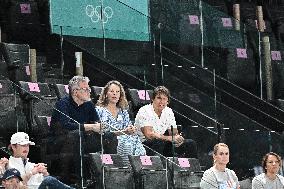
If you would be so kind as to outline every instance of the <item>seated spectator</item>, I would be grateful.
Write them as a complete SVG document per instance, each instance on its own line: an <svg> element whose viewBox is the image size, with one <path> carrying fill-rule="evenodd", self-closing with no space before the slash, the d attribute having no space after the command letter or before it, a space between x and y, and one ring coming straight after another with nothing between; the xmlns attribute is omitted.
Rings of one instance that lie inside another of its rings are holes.
<svg viewBox="0 0 284 189"><path fill-rule="evenodd" d="M281 162L281 157L277 154L273 152L269 152L263 157L262 162L262 166L264 171L265 172L253 178L252 183L252 189L280 189L284 188L284 177L278 174L279 170L281 166L282 160Z"/></svg>
<svg viewBox="0 0 284 189"><path fill-rule="evenodd" d="M23 181L21 177L20 173L17 169L11 168L13 169L7 169L4 173L2 177L2 186L6 189L28 189L28 187L24 185L23 185L22 181Z"/></svg>
<svg viewBox="0 0 284 189"><path fill-rule="evenodd" d="M240 189L240 187L238 179L234 171L227 168L226 167L229 162L229 148L226 144L222 143L219 143L214 146L213 153L213 157L214 163L212 167L204 172L203 176L201 180L200 187L202 189L224 188L225 189Z"/></svg>
<svg viewBox="0 0 284 189"><path fill-rule="evenodd" d="M53 144L54 148L58 153L67 154L72 154L70 155L65 155L61 160L61 175L62 179L66 182L72 182L70 179L70 172L75 174L75 179L80 179L80 172L81 168L80 159L80 150L86 153L100 151L101 147L96 138L100 138L94 133L100 131L100 125L98 116L96 111L95 106L91 101L90 94L89 80L88 77L78 76L74 76L69 82L68 86L70 95L61 99L57 102L51 118L51 127L50 129L51 133L50 140ZM84 145L84 147L80 149L80 140L79 136L80 136L84 139L83 142L90 145ZM81 135L79 135L79 129L81 131ZM70 170L71 167L74 170Z"/></svg>
<svg viewBox="0 0 284 189"><path fill-rule="evenodd" d="M117 81L109 81L106 85L102 91L99 100L97 104L97 111L101 122L106 124L107 130L115 134L118 138L117 153L123 157L124 159L128 159L128 155L145 155L146 152L138 135L136 127L132 125L129 116L127 109L128 109L128 103L126 99L125 92L122 85Z"/></svg>
<svg viewBox="0 0 284 189"><path fill-rule="evenodd" d="M139 129L142 140L145 145L162 154L166 156L172 156L172 133L175 146L175 153L177 153L178 157L197 158L197 147L195 141L188 139L184 139L181 134L178 133L177 127L174 114L171 108L168 107L170 95L169 91L165 86L160 86L155 88L153 92L152 103L144 106L140 108L136 116L135 121L135 125ZM147 155L158 155L151 150L147 149ZM165 135L166 130L167 132L168 130L169 136Z"/></svg>
<svg viewBox="0 0 284 189"><path fill-rule="evenodd" d="M2 166L1 169L2 170L13 168L19 171L22 179L23 184L27 186L30 189L47 189L45 188L54 189L72 189L71 187L64 184L55 178L50 176L44 163L31 163L28 158L29 150L30 145L35 145L35 143L30 141L29 137L26 133L22 132L18 132L13 134L11 138L9 147L12 151L12 155L8 160L2 157L0 165Z"/></svg>

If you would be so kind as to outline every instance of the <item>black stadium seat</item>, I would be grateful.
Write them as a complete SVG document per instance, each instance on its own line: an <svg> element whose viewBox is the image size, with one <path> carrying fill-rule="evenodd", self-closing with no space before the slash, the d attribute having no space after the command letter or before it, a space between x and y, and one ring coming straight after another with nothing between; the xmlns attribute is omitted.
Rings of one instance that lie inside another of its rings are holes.
<svg viewBox="0 0 284 189"><path fill-rule="evenodd" d="M23 112L23 107L19 97L18 96L15 92L14 89L13 84L8 80L0 80L0 129L1 137L6 137L18 131L24 131L28 128L27 126L27 122Z"/></svg>
<svg viewBox="0 0 284 189"><path fill-rule="evenodd" d="M28 44L21 44L5 43L1 43L1 50L4 58L9 68L17 67L21 65L24 65L29 63L29 50L30 48Z"/></svg>
<svg viewBox="0 0 284 189"><path fill-rule="evenodd" d="M133 117L138 112L139 108L147 104L151 103L151 100L153 92L152 90L143 90L133 89L129 89L127 90L126 91L127 99L129 99L130 103L130 113L133 113Z"/></svg>
<svg viewBox="0 0 284 189"><path fill-rule="evenodd" d="M60 99L64 97L69 95L69 90L68 85L60 84L53 84L51 85L53 89L54 88L56 95L59 99Z"/></svg>
<svg viewBox="0 0 284 189"><path fill-rule="evenodd" d="M174 158L174 162L172 157L170 157L169 160L163 159L164 166L168 168L169 170L168 179L169 181L169 185L172 186L171 176L174 174L175 184L175 188L183 189L192 188L199 188L200 183L203 173L201 170L201 167L198 159L192 158Z"/></svg>
<svg viewBox="0 0 284 189"><path fill-rule="evenodd" d="M130 163L133 169L134 173L135 184L136 188L147 189L161 188L166 188L167 184L167 178L166 169L164 169L162 162L159 156L129 156Z"/></svg>
<svg viewBox="0 0 284 189"><path fill-rule="evenodd" d="M25 100L33 99L37 98L50 97L52 96L52 94L49 87L47 83L41 83L31 82L19 81L20 87L21 87L20 92L21 97Z"/></svg>
<svg viewBox="0 0 284 189"><path fill-rule="evenodd" d="M41 30L40 25L39 14L38 9L37 2L33 1L17 1L11 4L9 11L10 15L9 16L9 32L10 36L14 41L27 42L32 42L36 43L41 39L39 36Z"/></svg>
<svg viewBox="0 0 284 189"><path fill-rule="evenodd" d="M132 101L134 106L136 107L140 107L144 105L148 104L152 101L151 100L153 92L152 90L143 90L133 89L129 89L128 88L127 93L129 96L130 101Z"/></svg>
<svg viewBox="0 0 284 189"><path fill-rule="evenodd" d="M29 51L29 45L25 44L19 44L5 43L1 43L0 46L2 54L7 65L7 68L9 72L8 75L9 75L9 79L13 81L30 81L31 79L30 72Z"/></svg>
<svg viewBox="0 0 284 189"><path fill-rule="evenodd" d="M256 76L255 59L254 61L252 50L244 48L232 48L227 50L229 51L227 58L227 76L228 80L238 85L247 89L252 89L255 85L256 80Z"/></svg>
<svg viewBox="0 0 284 189"><path fill-rule="evenodd" d="M92 179L96 184L96 188L103 188L103 183L105 184L105 188L127 189L134 189L133 174L132 170L130 166L125 166L122 159L120 155L114 154L103 154L103 155L99 153L90 153L89 155L90 167Z"/></svg>
<svg viewBox="0 0 284 189"><path fill-rule="evenodd" d="M91 86L91 97L94 104L96 104L97 100L98 100L103 89L103 87L93 86Z"/></svg>
<svg viewBox="0 0 284 189"><path fill-rule="evenodd" d="M35 132L39 135L37 136L46 137L47 137L49 133L50 122L51 120L51 116L37 116L39 115L35 116L35 120L37 127L34 127L33 130Z"/></svg>
<svg viewBox="0 0 284 189"><path fill-rule="evenodd" d="M38 126L36 121L36 117L41 116L51 116L54 107L57 100L57 97L53 95L47 83L37 83L19 81L20 87L20 95L23 100L26 114L27 120L29 124L31 133L35 136L41 136L42 133L38 133Z"/></svg>

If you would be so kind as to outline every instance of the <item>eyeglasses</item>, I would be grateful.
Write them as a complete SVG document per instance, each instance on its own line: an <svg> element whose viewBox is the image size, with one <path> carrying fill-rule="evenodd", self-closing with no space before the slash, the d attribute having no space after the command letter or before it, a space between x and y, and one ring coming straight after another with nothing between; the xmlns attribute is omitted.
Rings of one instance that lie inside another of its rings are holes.
<svg viewBox="0 0 284 189"><path fill-rule="evenodd" d="M91 89L89 88L78 88L80 89L75 89L81 91L88 93L92 92L91 91Z"/></svg>

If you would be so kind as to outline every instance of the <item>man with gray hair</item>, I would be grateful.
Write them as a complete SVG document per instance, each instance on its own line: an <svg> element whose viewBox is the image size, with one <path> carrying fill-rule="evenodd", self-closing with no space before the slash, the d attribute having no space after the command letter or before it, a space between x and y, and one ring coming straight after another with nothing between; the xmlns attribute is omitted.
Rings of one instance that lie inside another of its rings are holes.
<svg viewBox="0 0 284 189"><path fill-rule="evenodd" d="M74 171L68 169L74 168L78 176L78 172L80 169L80 160L79 131L81 131L81 136L92 141L87 141L88 144L93 144L88 146L88 152L95 152L100 151L100 145L95 138L97 138L96 133L100 132L101 126L100 128L99 118L96 111L95 106L91 101L90 95L89 78L82 76L74 76L69 82L69 95L61 99L56 103L56 107L52 115L51 122L51 140L54 144L54 147L58 150L57 153L68 154L70 156L65 156L60 164L61 166L61 172L63 179L67 179L64 181L68 183L69 179L65 177L69 175L69 171L74 172ZM84 139L83 142L87 142Z"/></svg>

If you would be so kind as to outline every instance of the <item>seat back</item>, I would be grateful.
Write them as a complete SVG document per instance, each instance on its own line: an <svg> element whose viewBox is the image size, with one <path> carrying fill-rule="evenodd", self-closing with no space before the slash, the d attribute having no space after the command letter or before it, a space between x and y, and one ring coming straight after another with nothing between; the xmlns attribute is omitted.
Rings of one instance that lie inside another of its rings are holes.
<svg viewBox="0 0 284 189"><path fill-rule="evenodd" d="M19 81L20 88L19 92L21 96L24 100L27 100L37 98L51 97L52 95L52 93L47 83L41 83L31 82Z"/></svg>
<svg viewBox="0 0 284 189"><path fill-rule="evenodd" d="M95 172L95 174L101 174L102 172L102 168L103 166L106 170L115 169L120 169L129 168L124 165L123 160L121 156L117 154L108 154L94 153L90 153L89 155L91 167Z"/></svg>
<svg viewBox="0 0 284 189"><path fill-rule="evenodd" d="M11 82L12 81L6 80L0 80L0 95L7 95L7 94L9 95L14 94L14 88Z"/></svg>
<svg viewBox="0 0 284 189"><path fill-rule="evenodd" d="M227 74L228 80L238 85L247 89L253 88L255 85L256 74L255 61L254 59L252 50L244 48L232 48L227 50L229 51L227 58Z"/></svg>
<svg viewBox="0 0 284 189"><path fill-rule="evenodd" d="M174 158L174 162L172 157L168 157L169 161L165 159L163 160L164 166L165 166L167 162L167 167L171 172L174 167L174 171L180 171L197 172L201 172L201 167L198 159L194 158L177 158L179 157ZM174 164L172 163L173 161L174 163Z"/></svg>
<svg viewBox="0 0 284 189"><path fill-rule="evenodd" d="M95 86L91 86L91 96L92 100L96 105L96 103L98 100L103 89L103 87Z"/></svg>
<svg viewBox="0 0 284 189"><path fill-rule="evenodd" d="M42 133L37 131L39 131L39 129L40 125L37 125L37 123L41 123L37 120L39 116L51 116L54 108L57 101L57 97L52 94L47 83L35 83L20 81L19 84L21 88L19 90L20 95L23 100L24 104L24 108L30 131L33 136L40 136L43 134L45 135L47 131L43 129ZM45 128L47 127L43 125Z"/></svg>
<svg viewBox="0 0 284 189"><path fill-rule="evenodd" d="M175 188L183 189L192 188L199 188L201 180L203 173L201 170L200 165L198 159L192 158L174 158L174 163L176 164L171 163L173 162L173 158L169 158L169 161L165 160L164 163L166 167L169 171L168 178L170 185L173 185L172 180L172 176L174 176L175 183L174 181Z"/></svg>
<svg viewBox="0 0 284 189"><path fill-rule="evenodd" d="M0 46L1 51L5 61L7 65L8 75L9 79L13 81L31 81L30 65L29 58L29 49L30 49L29 45L25 44L19 44L5 43L1 43Z"/></svg>
<svg viewBox="0 0 284 189"><path fill-rule="evenodd" d="M143 170L163 170L164 168L161 160L159 156L129 156L130 163L135 173L139 173Z"/></svg>
<svg viewBox="0 0 284 189"><path fill-rule="evenodd" d="M130 163L133 169L134 173L135 182L136 188L154 189L157 188L166 188L168 183L167 182L166 171L163 167L161 160L159 156L129 156Z"/></svg>
<svg viewBox="0 0 284 189"><path fill-rule="evenodd" d="M14 93L14 89L12 84L11 81L7 80L0 80L0 129L1 137L8 137L12 134L18 131L26 131L27 127L27 122L23 112L23 108L22 104L18 95Z"/></svg>
<svg viewBox="0 0 284 189"><path fill-rule="evenodd" d="M10 34L13 39L14 40L27 42L28 41L37 41L41 39L39 36L41 27L40 29L39 15L37 3L36 1L17 1L11 4L9 12L10 13L9 18Z"/></svg>
<svg viewBox="0 0 284 189"><path fill-rule="evenodd" d="M29 64L29 50L30 48L28 44L19 44L5 43L1 43L0 46L4 59L7 64L8 68L13 68L23 65Z"/></svg>
<svg viewBox="0 0 284 189"><path fill-rule="evenodd" d="M52 84L52 86L54 89L57 97L60 99L64 97L69 95L69 90L68 85L60 84Z"/></svg>
<svg viewBox="0 0 284 189"><path fill-rule="evenodd" d="M103 155L99 153L90 153L89 155L90 163L91 167L88 168L91 170L92 179L96 184L92 187L95 188L107 188L128 189L132 189L134 188L134 184L133 173L131 169L131 167L123 167L123 163L122 159L119 155L115 154L103 154Z"/></svg>
<svg viewBox="0 0 284 189"><path fill-rule="evenodd" d="M47 136L49 132L49 130L51 118L50 116L42 116L36 115L38 116L35 116L36 127L33 127L32 130L33 133L37 133L37 136L39 136L43 138Z"/></svg>
<svg viewBox="0 0 284 189"><path fill-rule="evenodd" d="M133 106L133 108L138 109L143 106L147 104L151 103L151 99L153 94L153 91L151 90L146 90L132 89L128 89L127 92L128 99L132 102Z"/></svg>

